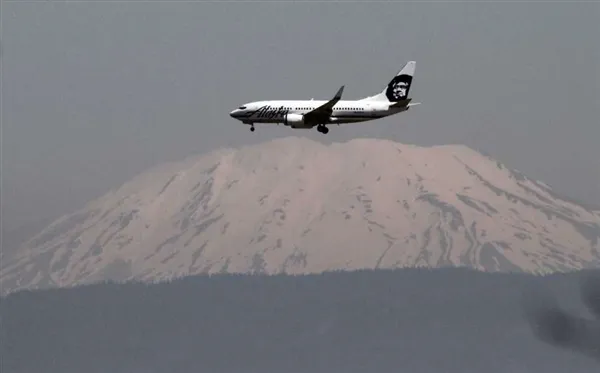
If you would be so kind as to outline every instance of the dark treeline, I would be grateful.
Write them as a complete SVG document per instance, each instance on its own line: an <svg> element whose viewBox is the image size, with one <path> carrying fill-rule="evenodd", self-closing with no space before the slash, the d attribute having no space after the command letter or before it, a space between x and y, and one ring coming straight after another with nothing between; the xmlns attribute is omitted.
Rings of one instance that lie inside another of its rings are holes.
<svg viewBox="0 0 600 373"><path fill-rule="evenodd" d="M303 276L264 276L230 275L188 277L170 282L150 285L138 283L89 285L76 288L19 292L1 299L2 334L1 338L2 372L52 373L189 372L280 372L285 373L390 372L600 372L600 333L592 312L600 283L587 288L582 299L581 283L594 272L585 272L538 277L522 274L487 274L464 269L402 270L342 272ZM573 316L560 311L557 305Z"/></svg>

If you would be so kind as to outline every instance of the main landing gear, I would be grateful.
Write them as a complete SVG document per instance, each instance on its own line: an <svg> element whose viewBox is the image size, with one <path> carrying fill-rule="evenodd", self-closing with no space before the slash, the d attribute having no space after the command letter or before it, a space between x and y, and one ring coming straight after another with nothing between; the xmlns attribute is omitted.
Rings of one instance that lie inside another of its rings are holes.
<svg viewBox="0 0 600 373"><path fill-rule="evenodd" d="M255 131L255 128L253 124L252 124L250 128L250 131L253 132Z"/></svg>
<svg viewBox="0 0 600 373"><path fill-rule="evenodd" d="M323 134L327 134L329 131L329 130L326 126L322 125L318 125L317 127L317 131Z"/></svg>

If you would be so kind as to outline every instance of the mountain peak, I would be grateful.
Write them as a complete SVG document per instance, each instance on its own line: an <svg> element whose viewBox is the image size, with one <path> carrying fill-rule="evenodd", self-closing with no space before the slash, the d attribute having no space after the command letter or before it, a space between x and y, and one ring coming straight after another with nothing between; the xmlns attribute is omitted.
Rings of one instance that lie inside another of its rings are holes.
<svg viewBox="0 0 600 373"><path fill-rule="evenodd" d="M600 265L600 215L578 204L558 197L549 186L462 145L423 147L379 139L358 139L327 145L302 137L286 137L257 145L224 149L156 167L138 176L74 213L60 219L29 241L15 257L3 264L0 275L6 289L42 286L66 286L97 281L134 279L151 281L201 273L229 272L258 273L303 273L370 268L465 266L487 271L521 271L537 273L572 270Z"/></svg>

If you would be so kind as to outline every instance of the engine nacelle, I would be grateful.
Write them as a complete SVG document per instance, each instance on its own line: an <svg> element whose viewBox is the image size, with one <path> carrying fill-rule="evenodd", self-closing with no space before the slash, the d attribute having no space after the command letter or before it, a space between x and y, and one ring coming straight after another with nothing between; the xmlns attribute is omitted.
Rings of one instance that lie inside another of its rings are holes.
<svg viewBox="0 0 600 373"><path fill-rule="evenodd" d="M284 117L284 125L289 126L293 128L302 128L306 126L306 124L304 120L304 116L300 114L296 114L292 113L290 114L285 114Z"/></svg>

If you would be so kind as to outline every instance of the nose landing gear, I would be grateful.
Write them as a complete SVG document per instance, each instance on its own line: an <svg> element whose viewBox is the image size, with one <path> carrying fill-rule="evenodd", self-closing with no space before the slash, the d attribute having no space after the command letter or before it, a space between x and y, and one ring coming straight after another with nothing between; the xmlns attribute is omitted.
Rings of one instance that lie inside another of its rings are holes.
<svg viewBox="0 0 600 373"><path fill-rule="evenodd" d="M255 130L255 129L254 125L251 125L250 130L252 132L256 131Z"/></svg>

